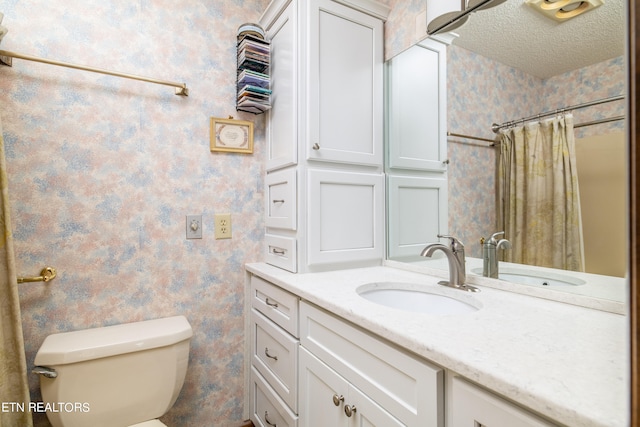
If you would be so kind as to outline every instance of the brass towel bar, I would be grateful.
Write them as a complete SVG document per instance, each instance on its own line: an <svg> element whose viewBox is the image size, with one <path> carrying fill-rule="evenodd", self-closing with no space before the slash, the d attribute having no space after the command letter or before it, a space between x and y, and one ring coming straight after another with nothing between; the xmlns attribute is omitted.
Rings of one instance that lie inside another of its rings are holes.
<svg viewBox="0 0 640 427"><path fill-rule="evenodd" d="M189 91L185 83L175 83L175 82L159 80L141 76L95 68L69 63L41 58L8 51L0 50L0 63L8 66L12 66L12 58L16 58L31 61L81 70L119 77L175 87L175 95L188 96Z"/></svg>
<svg viewBox="0 0 640 427"><path fill-rule="evenodd" d="M57 273L56 269L52 267L46 267L41 271L40 276L32 277L18 277L17 280L18 283L33 282L48 282L52 280L56 277Z"/></svg>

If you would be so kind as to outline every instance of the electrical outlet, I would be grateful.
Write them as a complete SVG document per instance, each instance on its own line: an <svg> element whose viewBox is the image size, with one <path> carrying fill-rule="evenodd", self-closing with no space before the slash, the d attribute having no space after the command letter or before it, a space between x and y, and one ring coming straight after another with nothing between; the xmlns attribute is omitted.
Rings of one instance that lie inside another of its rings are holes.
<svg viewBox="0 0 640 427"><path fill-rule="evenodd" d="M202 215L186 215L186 239L202 239Z"/></svg>
<svg viewBox="0 0 640 427"><path fill-rule="evenodd" d="M231 214L214 214L215 230L215 239L229 239L232 237L231 222Z"/></svg>

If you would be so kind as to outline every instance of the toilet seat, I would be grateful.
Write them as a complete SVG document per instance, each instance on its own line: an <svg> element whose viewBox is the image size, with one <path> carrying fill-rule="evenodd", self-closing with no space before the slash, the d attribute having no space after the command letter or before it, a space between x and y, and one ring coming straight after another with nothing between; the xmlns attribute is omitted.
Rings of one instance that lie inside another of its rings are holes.
<svg viewBox="0 0 640 427"><path fill-rule="evenodd" d="M165 424L160 421L156 419L152 420L151 420L129 426L130 427L167 427Z"/></svg>

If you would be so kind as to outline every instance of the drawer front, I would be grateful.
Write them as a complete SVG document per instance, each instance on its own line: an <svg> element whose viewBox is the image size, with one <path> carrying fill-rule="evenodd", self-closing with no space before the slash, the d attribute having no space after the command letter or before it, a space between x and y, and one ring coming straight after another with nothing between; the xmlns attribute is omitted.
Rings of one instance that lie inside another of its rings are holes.
<svg viewBox="0 0 640 427"><path fill-rule="evenodd" d="M294 412L298 411L297 391L298 353L298 341L279 328L256 310L252 310L251 316L252 320L252 364L259 371L272 387Z"/></svg>
<svg viewBox="0 0 640 427"><path fill-rule="evenodd" d="M301 302L300 307L301 324L300 329L302 346L318 357L404 424L408 426L444 426L444 371L438 367L400 351L360 329L334 316L307 303Z"/></svg>
<svg viewBox="0 0 640 427"><path fill-rule="evenodd" d="M252 366L251 371L251 419L256 427L297 427L298 423L298 417L289 410L286 405L276 394L270 387L262 376Z"/></svg>
<svg viewBox="0 0 640 427"><path fill-rule="evenodd" d="M513 404L458 377L454 377L451 381L451 400L449 404L450 427L465 427L470 426L493 427L505 426L514 427L550 427L554 425L545 421Z"/></svg>
<svg viewBox="0 0 640 427"><path fill-rule="evenodd" d="M270 264L294 273L297 273L297 243L295 238L284 237L271 234L266 234L265 236L266 248L265 261Z"/></svg>
<svg viewBox="0 0 640 427"><path fill-rule="evenodd" d="M267 174L265 181L266 188L265 207L266 216L264 224L268 227L279 228L291 230L296 230L296 169L288 169Z"/></svg>
<svg viewBox="0 0 640 427"><path fill-rule="evenodd" d="M251 306L295 337L299 337L298 320L298 297L252 274L251 281Z"/></svg>

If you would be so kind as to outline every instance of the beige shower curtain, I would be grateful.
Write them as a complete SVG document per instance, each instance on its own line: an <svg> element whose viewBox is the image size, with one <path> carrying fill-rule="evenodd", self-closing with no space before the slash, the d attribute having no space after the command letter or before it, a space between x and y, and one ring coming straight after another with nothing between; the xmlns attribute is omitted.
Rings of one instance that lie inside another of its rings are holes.
<svg viewBox="0 0 640 427"><path fill-rule="evenodd" d="M568 115L529 124L502 130L499 137L500 151L498 158L497 201L498 211L497 218L499 231L505 230L506 238L511 241L513 248L503 251L504 261L577 271L584 271L583 244L573 126L573 116Z"/></svg>
<svg viewBox="0 0 640 427"><path fill-rule="evenodd" d="M0 124L0 292L0 337L1 341L0 356L0 404L4 405L0 409L0 427L32 427L32 420L29 408L29 394L27 376L16 275L8 200L8 190L5 155L4 142L1 123Z"/></svg>

